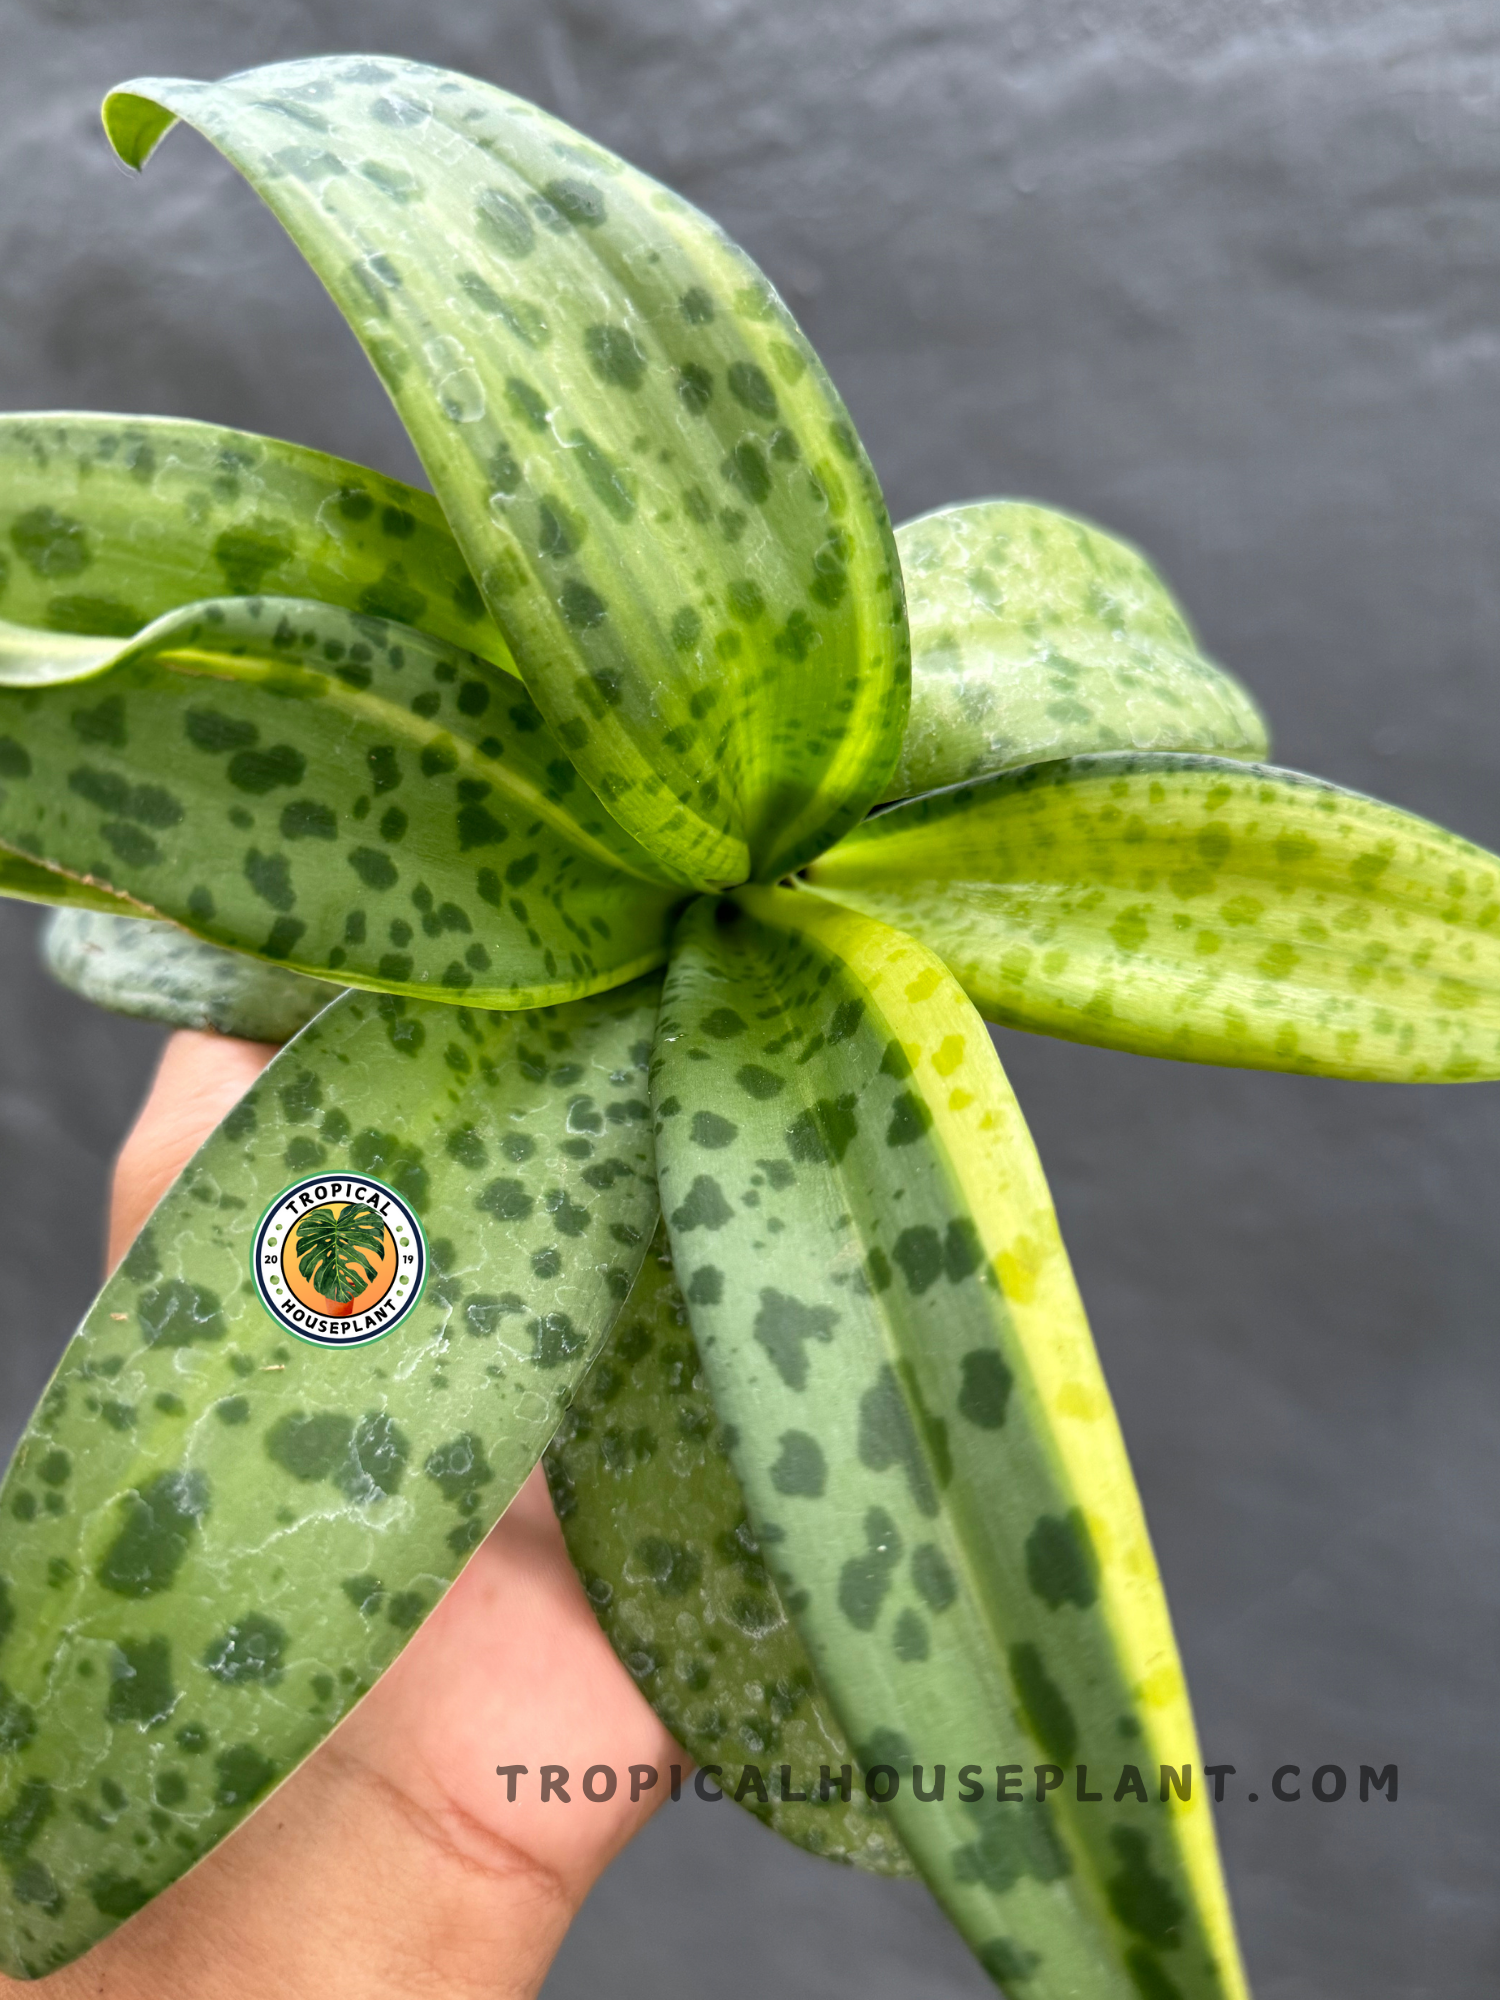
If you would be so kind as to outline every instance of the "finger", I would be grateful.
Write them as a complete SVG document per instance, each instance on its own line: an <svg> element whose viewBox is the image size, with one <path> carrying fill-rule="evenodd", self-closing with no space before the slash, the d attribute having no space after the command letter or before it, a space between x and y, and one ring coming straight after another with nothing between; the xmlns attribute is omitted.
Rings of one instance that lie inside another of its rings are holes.
<svg viewBox="0 0 1500 2000"><path fill-rule="evenodd" d="M273 1046L184 1029L169 1037L148 1097L116 1160L107 1240L106 1271L113 1271L151 1212L193 1153L227 1114L278 1050Z"/></svg>
<svg viewBox="0 0 1500 2000"><path fill-rule="evenodd" d="M539 1467L410 1647L334 1739L344 1752L378 1768L431 1811L454 1813L555 1875L578 1903L607 1863L670 1795L670 1767L693 1768L615 1655L595 1617L572 1566ZM543 1798L543 1767L568 1774ZM515 1798L496 1770L518 1767Z"/></svg>

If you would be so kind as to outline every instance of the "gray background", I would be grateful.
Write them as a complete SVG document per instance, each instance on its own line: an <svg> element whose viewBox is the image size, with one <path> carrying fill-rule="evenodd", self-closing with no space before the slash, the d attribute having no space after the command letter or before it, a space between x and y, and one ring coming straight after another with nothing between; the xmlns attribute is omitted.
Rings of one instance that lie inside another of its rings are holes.
<svg viewBox="0 0 1500 2000"><path fill-rule="evenodd" d="M295 54L360 46L462 67L541 101L699 201L749 247L787 296L850 401L898 519L950 499L1017 491L1075 508L1127 533L1162 560L1215 652L1239 669L1270 711L1282 761L1368 789L1500 847L1500 582L1500 14L1490 0L750 0L392 1L0 0L0 407L150 409L268 429L409 474L403 436L339 320L255 200L198 140L175 138L140 185L111 164L96 124L103 89L141 71L207 75ZM1001 1050L1034 1123L1140 1476L1210 1757L1239 1766L1241 1795L1217 1815L1254 1985L1263 2000L1493 1995L1500 1973L1494 1870L1500 1791L1495 1659L1497 1564L1496 1089L1401 1089L1191 1069L1006 1035ZM665 1814L600 1886L548 1983L551 1995L961 1996L987 1991L919 1889L874 1883L804 1859L725 1806ZM32 966L33 913L0 909L0 1251L4 1425L12 1436L90 1292L105 1174L159 1040L49 989ZM1400 1763L1400 1804L1275 1805L1263 1796L1274 1763Z"/></svg>

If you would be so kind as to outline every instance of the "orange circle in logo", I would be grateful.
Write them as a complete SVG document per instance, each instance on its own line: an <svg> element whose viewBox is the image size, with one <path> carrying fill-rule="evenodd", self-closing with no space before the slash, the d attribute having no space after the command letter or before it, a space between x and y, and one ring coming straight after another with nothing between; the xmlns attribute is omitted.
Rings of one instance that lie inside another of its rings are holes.
<svg viewBox="0 0 1500 2000"><path fill-rule="evenodd" d="M330 1297L318 1291L304 1271L304 1264L315 1273L326 1274L328 1258L318 1259L318 1240L308 1226L309 1219L331 1218L335 1228L350 1229L345 1217L355 1220L366 1205L354 1202L333 1202L308 1210L302 1220L289 1228L283 1241L282 1272L288 1291L306 1307L331 1317L356 1317L387 1298L400 1268L395 1237L377 1214L368 1235L373 1238L377 1225L383 1242L378 1253L366 1239L357 1252L358 1262L345 1261L342 1267L357 1283L369 1268L374 1273L359 1291L346 1298Z"/></svg>

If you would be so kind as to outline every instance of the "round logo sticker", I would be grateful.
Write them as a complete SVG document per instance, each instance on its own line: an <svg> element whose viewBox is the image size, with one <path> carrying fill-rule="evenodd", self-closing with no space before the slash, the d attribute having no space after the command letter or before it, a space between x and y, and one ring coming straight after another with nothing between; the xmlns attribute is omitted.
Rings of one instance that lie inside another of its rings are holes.
<svg viewBox="0 0 1500 2000"><path fill-rule="evenodd" d="M418 1302L425 1280L428 1256L422 1231L413 1210L385 1184L368 1177L313 1176L285 1188L259 1222L252 1253L252 1274L263 1304L280 1326L299 1339L323 1346L348 1347L366 1344L391 1332Z"/></svg>

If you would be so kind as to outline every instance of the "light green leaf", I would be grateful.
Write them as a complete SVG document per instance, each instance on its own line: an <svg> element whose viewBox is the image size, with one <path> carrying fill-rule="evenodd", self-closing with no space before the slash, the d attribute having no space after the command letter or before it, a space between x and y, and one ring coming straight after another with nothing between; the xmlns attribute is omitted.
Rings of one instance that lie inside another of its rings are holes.
<svg viewBox="0 0 1500 2000"><path fill-rule="evenodd" d="M300 600L259 598L193 605L159 619L132 640L108 642L109 659L81 677L40 661L0 670L0 842L119 894L217 944L256 953L314 977L502 1007L537 1005L614 985L664 961L671 909L681 897L583 786L520 684L487 663L401 625Z"/></svg>
<svg viewBox="0 0 1500 2000"><path fill-rule="evenodd" d="M465 556L536 700L583 776L624 825L686 883L706 886L781 875L832 842L880 793L896 756L906 715L908 660L897 559L877 481L834 390L794 321L754 265L695 209L537 108L468 77L393 59L339 57L276 65L214 83L137 79L106 100L105 125L121 158L139 167L176 117L206 135L255 186L331 291L396 402Z"/></svg>
<svg viewBox="0 0 1500 2000"><path fill-rule="evenodd" d="M122 915L132 912L134 907L130 901L0 847L0 896L50 905L61 905L83 910Z"/></svg>
<svg viewBox="0 0 1500 2000"><path fill-rule="evenodd" d="M985 501L941 510L903 525L896 537L907 590L912 649L912 707L899 763L882 796L902 798L1044 759L1117 750L1195 752L1260 759L1270 748L1264 719L1240 682L1203 656L1184 614L1160 578L1135 549L1081 520L1023 501Z"/></svg>
<svg viewBox="0 0 1500 2000"><path fill-rule="evenodd" d="M117 1012L171 1025L271 1043L287 1042L340 993L342 987L307 977L259 959L206 944L172 924L72 908L59 910L48 923L43 938L43 958L54 978L86 999Z"/></svg>
<svg viewBox="0 0 1500 2000"><path fill-rule="evenodd" d="M884 1812L863 1795L853 1754L816 1681L809 1659L754 1538L694 1342L687 1306L675 1282L665 1228L659 1226L634 1288L546 1455L547 1476L568 1549L604 1631L662 1720L699 1766L716 1767L720 1788L774 1830L811 1851L886 1875L913 1872ZM782 1799L782 1766L792 1773L789 1796ZM831 1778L827 1799L819 1797L824 1766ZM842 1798L846 1766L852 1795Z"/></svg>
<svg viewBox="0 0 1500 2000"><path fill-rule="evenodd" d="M918 936L940 955L988 1019L1074 1040L1186 1060L1394 1081L1459 1081L1500 1076L1500 861L1485 851L1403 811L1299 774L1206 758L1094 757L1039 766L877 815L808 872L818 891Z"/></svg>
<svg viewBox="0 0 1500 2000"><path fill-rule="evenodd" d="M755 1530L825 1690L869 1776L901 1779L889 1812L913 1861L995 1980L1049 2000L1244 1995L1190 1710L1139 1501L1036 1156L983 1024L936 959L912 939L806 894L748 889L716 910L700 901L683 920L664 992L652 1070L659 1185L676 1267ZM1162 1764L1194 1771L1189 1801L1160 1801ZM1068 1781L1038 1803L1034 1767L1054 1766ZM997 1768L1009 1765L1014 1801L997 1802Z"/></svg>
<svg viewBox="0 0 1500 2000"><path fill-rule="evenodd" d="M0 417L0 617L31 630L28 643L55 658L104 659L110 650L70 648L67 635L125 638L168 611L205 599L266 593L312 599L412 625L513 673L515 668L432 495L354 464L286 442L185 420L65 413ZM6 656L0 627L0 668Z"/></svg>
<svg viewBox="0 0 1500 2000"><path fill-rule="evenodd" d="M339 1001L278 1057L186 1169L69 1346L0 1490L0 1729L0 1965L34 1977L75 1956L204 1854L321 1740L398 1653L533 1466L632 1283L657 1214L644 1092L659 982L536 1014L496 1014L354 993ZM291 1180L320 1171L384 1179L425 1218L431 1270L420 1304L383 1341L340 1351L282 1335L249 1284L249 1257L262 1210Z"/></svg>

